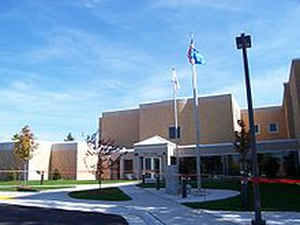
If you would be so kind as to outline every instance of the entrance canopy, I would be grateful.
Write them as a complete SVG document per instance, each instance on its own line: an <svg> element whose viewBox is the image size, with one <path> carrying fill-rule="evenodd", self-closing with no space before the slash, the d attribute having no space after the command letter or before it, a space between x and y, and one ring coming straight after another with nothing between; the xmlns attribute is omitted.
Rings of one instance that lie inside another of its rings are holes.
<svg viewBox="0 0 300 225"><path fill-rule="evenodd" d="M176 145L168 140L165 139L157 135L152 137L151 137L142 141L138 142L134 144L134 149L136 154L144 156L159 156L164 155L169 156L166 158L169 158L174 155L174 152Z"/></svg>
<svg viewBox="0 0 300 225"><path fill-rule="evenodd" d="M141 141L134 144L134 147L144 146L155 145L163 145L167 144L176 146L175 145L173 142L172 142L157 135L152 137L151 137L147 139Z"/></svg>

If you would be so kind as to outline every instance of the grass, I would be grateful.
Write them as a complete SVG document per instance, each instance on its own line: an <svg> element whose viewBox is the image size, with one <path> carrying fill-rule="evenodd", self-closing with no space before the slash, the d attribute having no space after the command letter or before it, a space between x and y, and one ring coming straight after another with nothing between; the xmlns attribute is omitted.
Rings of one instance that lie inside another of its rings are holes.
<svg viewBox="0 0 300 225"><path fill-rule="evenodd" d="M262 209L264 211L296 211L300 212L300 186L293 184L260 184L261 201ZM243 209L240 196L235 197L221 200L199 203L200 202L188 203L183 204L187 206L193 208L198 208L214 210L221 210L242 211L246 211ZM239 190L238 184L234 183L230 184L217 184L214 186L212 182L211 184L206 185L210 188L224 189ZM249 205L247 211L253 211L253 191L252 186L253 185L249 184Z"/></svg>
<svg viewBox="0 0 300 225"><path fill-rule="evenodd" d="M28 186L26 187L8 187L0 188L0 191L12 191L29 192L35 192L45 190L57 189L70 188L75 187L73 186L52 186L54 187L48 186L46 187L42 186L38 186L32 187Z"/></svg>
<svg viewBox="0 0 300 225"><path fill-rule="evenodd" d="M63 179L59 180L44 180L43 184L46 185L72 185L89 184L98 184L98 181L94 180L66 180ZM0 186L3 185L19 185L24 183L23 181L19 181L13 180L15 181L0 181ZM104 184L108 184L119 183L130 182L130 180L105 180L101 182ZM35 180L33 181L28 181L27 184L30 185L40 185L40 181L39 180Z"/></svg>
<svg viewBox="0 0 300 225"><path fill-rule="evenodd" d="M70 197L80 199L96 200L111 201L126 201L131 200L131 198L118 188L106 188L101 190L97 189L81 191L70 192L69 195Z"/></svg>
<svg viewBox="0 0 300 225"><path fill-rule="evenodd" d="M262 206L262 210L267 211L295 211L300 212L300 186L295 184L274 184L260 184L261 202ZM238 196L222 200L212 201L206 202L182 203L185 205L192 208L197 208L215 210L243 211L249 211L253 210L253 192L252 185L253 184L249 183L249 188L248 192L249 200L249 205L247 210L243 209L240 195ZM238 181L205 180L203 183L203 188L212 189L224 189L240 191L240 182ZM155 183L148 183L146 184L140 184L136 186L144 188L155 188ZM192 181L192 187L196 188L196 183ZM161 184L161 188L165 186L164 184Z"/></svg>
<svg viewBox="0 0 300 225"><path fill-rule="evenodd" d="M223 181L222 182L218 181L203 181L203 188L214 189L223 189L238 190L239 192L240 186L239 182ZM144 184L140 183L142 184L137 184L138 187L145 188L156 188L156 184L154 183L146 183ZM194 188L196 188L196 181L192 181L190 185ZM165 188L165 183L163 182L160 183L160 188Z"/></svg>
<svg viewBox="0 0 300 225"><path fill-rule="evenodd" d="M154 183L147 183L143 184L142 183L135 185L142 188L156 188L156 184ZM164 183L160 183L160 188L165 188L165 184Z"/></svg>

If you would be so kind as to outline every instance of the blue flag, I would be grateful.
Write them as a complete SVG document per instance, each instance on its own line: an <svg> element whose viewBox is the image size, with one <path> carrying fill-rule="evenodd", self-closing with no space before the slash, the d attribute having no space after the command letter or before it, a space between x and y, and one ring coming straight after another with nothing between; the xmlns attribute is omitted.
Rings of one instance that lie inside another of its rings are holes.
<svg viewBox="0 0 300 225"><path fill-rule="evenodd" d="M192 39L188 50L188 54L187 55L190 63L193 64L205 64L205 62L204 58L194 46L193 39Z"/></svg>

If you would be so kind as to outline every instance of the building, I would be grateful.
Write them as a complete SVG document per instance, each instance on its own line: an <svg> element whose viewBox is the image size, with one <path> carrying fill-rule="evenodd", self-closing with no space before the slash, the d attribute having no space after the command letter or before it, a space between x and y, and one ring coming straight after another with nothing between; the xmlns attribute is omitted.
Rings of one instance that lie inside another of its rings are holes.
<svg viewBox="0 0 300 225"><path fill-rule="evenodd" d="M171 165L174 158L179 157L181 164L181 172L193 173L196 169L196 161L195 142L196 138L193 114L193 98L178 99L178 118L179 130L177 140L174 124L173 100L169 100L146 104L141 104L135 109L110 112L104 112L99 120L99 127L102 140L110 138L116 141L117 145L132 149L130 153L125 155L120 162L120 178L141 178L142 173L153 178L156 172L164 173L167 165ZM258 158L261 174L284 176L296 176L299 166L300 138L300 58L292 61L289 80L284 86L283 103L278 106L256 108L254 112L258 145ZM235 151L233 146L234 138L234 131L240 129L236 121L241 119L248 123L248 115L247 110L241 109L231 94L199 97L199 110L201 137L202 172L208 174L238 175L240 173L239 156Z"/></svg>
<svg viewBox="0 0 300 225"><path fill-rule="evenodd" d="M14 146L14 142L0 142L0 180L24 179L24 175L23 171L25 167L28 172L26 178L28 180L40 180L42 170L44 173L44 180L56 178L52 176L58 176L64 179L89 180L94 180L95 176L89 169L89 165L93 165L95 160L97 160L97 156L87 156L87 144L84 142L78 142L74 141L70 142L55 142L37 141L38 147L34 152L32 159L25 163L25 162L17 158L13 152Z"/></svg>

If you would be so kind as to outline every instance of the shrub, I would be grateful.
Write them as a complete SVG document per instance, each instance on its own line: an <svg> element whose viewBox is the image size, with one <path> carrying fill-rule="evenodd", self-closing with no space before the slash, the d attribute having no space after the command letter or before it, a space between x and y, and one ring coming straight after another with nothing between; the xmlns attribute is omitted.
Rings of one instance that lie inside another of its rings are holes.
<svg viewBox="0 0 300 225"><path fill-rule="evenodd" d="M37 190L32 188L33 187L27 186L18 186L17 189L17 191L28 192L37 192Z"/></svg>
<svg viewBox="0 0 300 225"><path fill-rule="evenodd" d="M57 180L61 179L61 175L58 169L55 169L53 173L52 178L53 180Z"/></svg>

